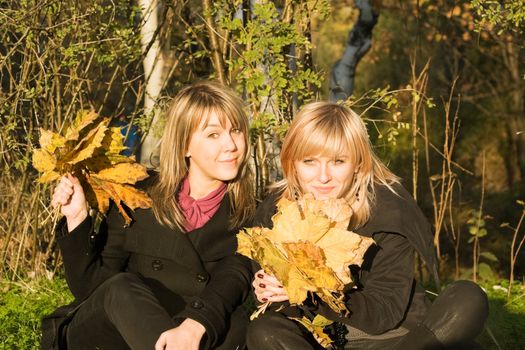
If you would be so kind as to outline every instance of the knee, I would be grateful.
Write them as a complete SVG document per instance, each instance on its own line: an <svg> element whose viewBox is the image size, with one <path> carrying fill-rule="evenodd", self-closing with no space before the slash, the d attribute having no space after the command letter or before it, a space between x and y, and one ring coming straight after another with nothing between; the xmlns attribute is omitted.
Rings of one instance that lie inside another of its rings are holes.
<svg viewBox="0 0 525 350"><path fill-rule="evenodd" d="M262 349L266 348L270 340L269 334L272 334L272 330L271 330L274 326L268 317L263 317L265 316L261 315L252 321L248 325L246 336L249 349Z"/></svg>
<svg viewBox="0 0 525 350"><path fill-rule="evenodd" d="M252 350L283 349L300 349L304 350L313 349L310 338L304 334L301 329L296 323L280 313L271 311L267 311L249 324L247 332L247 341L248 349Z"/></svg>
<svg viewBox="0 0 525 350"><path fill-rule="evenodd" d="M488 297L481 287L472 281L464 280L460 280L454 282L445 289L442 294L450 303L449 307L450 307L454 310L456 314L462 315L462 317L468 316L473 322L480 322L484 323L488 316L489 310Z"/></svg>
<svg viewBox="0 0 525 350"><path fill-rule="evenodd" d="M136 289L144 284L138 275L132 273L125 272L114 275L105 282L106 291L104 297L104 307L119 308L121 304L123 306L129 306L133 301L137 294Z"/></svg>
<svg viewBox="0 0 525 350"><path fill-rule="evenodd" d="M485 322L488 316L488 300L485 292L476 284L470 281L463 281L457 281L448 286L438 297L431 306L423 323L425 326L435 334L437 339L444 344L460 343L466 341L474 339L482 330Z"/></svg>
<svg viewBox="0 0 525 350"><path fill-rule="evenodd" d="M294 348L287 345L290 340L294 338L293 334L296 326L293 322L277 312L267 311L249 323L246 336L249 350L284 349Z"/></svg>

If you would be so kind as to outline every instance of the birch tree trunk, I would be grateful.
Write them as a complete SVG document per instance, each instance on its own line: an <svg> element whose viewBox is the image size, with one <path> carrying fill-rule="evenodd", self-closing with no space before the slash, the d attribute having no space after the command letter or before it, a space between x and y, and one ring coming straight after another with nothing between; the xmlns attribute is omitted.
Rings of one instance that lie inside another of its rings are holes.
<svg viewBox="0 0 525 350"><path fill-rule="evenodd" d="M355 0L356 7L359 9L359 17L353 28L351 29L343 56L333 67L329 85L329 99L332 101L346 100L352 94L354 87L355 70L360 60L371 47L372 35L373 28L377 22L379 13L374 10L373 1L369 0Z"/></svg>
<svg viewBox="0 0 525 350"><path fill-rule="evenodd" d="M217 78L221 83L226 85L228 83L226 78L225 71L225 67L223 59L224 54L222 51L222 46L219 42L218 33L219 31L214 21L212 13L212 5L210 0L203 0L204 18L205 21L210 43L211 53L211 59Z"/></svg>
<svg viewBox="0 0 525 350"><path fill-rule="evenodd" d="M164 75L165 66L162 54L162 49L158 33L159 31L159 21L158 17L159 9L159 2L156 0L139 0L139 5L143 12L143 23L140 30L142 51L144 56L143 65L145 81L144 110L144 115L152 115L152 120L149 128L141 146L140 159L141 163L150 168L155 167L158 163L158 146L161 138L153 132L155 124L158 122L159 114L155 107L164 83Z"/></svg>

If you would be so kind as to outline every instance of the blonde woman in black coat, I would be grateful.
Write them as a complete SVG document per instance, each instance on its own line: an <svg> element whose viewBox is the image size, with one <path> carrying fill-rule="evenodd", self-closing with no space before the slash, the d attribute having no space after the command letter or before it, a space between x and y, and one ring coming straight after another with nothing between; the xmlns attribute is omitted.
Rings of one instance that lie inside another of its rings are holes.
<svg viewBox="0 0 525 350"><path fill-rule="evenodd" d="M212 82L201 82L183 88L172 101L167 114L167 122L162 140L158 173L141 186L149 192L153 201L152 209L134 211L132 224L126 228L118 211L112 208L97 234L89 216L83 189L77 179L71 176L62 177L52 197L52 206L60 206L65 219L61 236L58 240L63 257L68 285L76 299L76 308L66 327L62 327L57 341L70 350L93 349L117 350L122 349L144 350L149 349L161 350L234 349L243 347L247 320L240 306L249 292L251 279L249 259L236 255L236 232L252 215L254 208L251 173L246 165L248 158L248 120L239 97L227 88Z"/></svg>
<svg viewBox="0 0 525 350"><path fill-rule="evenodd" d="M277 201L281 196L291 200L303 194L312 193L316 199L345 198L353 212L348 229L361 235L374 238L375 243L366 253L361 267L354 266L350 269L357 287L345 292L345 303L348 309L348 314L337 314L320 302L308 302L302 307L289 307L287 293L276 278L260 270L255 273L253 284L256 297L260 302L272 302L271 308L250 323L247 339L249 350L300 350L313 349L319 347L309 334L301 325L285 316L300 318L305 315L309 317L320 314L336 322L335 347L349 349L440 349L444 347L468 349L468 344L481 331L488 312L486 294L475 284L468 281L459 281L446 288L431 306L423 290L414 279L414 255L417 250L425 260L431 272L437 277L437 266L430 226L410 194L402 187L399 180L374 154L364 124L359 116L345 106L327 102L314 102L304 106L293 121L283 143L280 157L285 179L276 185L277 192L265 200L257 210L255 226L271 227Z"/></svg>

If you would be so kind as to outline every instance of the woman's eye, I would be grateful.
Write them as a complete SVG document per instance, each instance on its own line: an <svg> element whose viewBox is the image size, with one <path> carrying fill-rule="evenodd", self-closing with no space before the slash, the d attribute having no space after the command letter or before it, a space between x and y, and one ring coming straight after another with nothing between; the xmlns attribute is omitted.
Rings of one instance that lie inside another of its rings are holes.
<svg viewBox="0 0 525 350"><path fill-rule="evenodd" d="M345 162L345 160L343 159L335 159L334 162L334 164L338 165L340 164L344 164Z"/></svg>
<svg viewBox="0 0 525 350"><path fill-rule="evenodd" d="M237 134L241 134L242 132L242 130L238 128L232 128L231 131L231 133Z"/></svg>
<svg viewBox="0 0 525 350"><path fill-rule="evenodd" d="M313 164L314 160L309 158L305 158L307 159L303 159L303 163L306 164Z"/></svg>
<svg viewBox="0 0 525 350"><path fill-rule="evenodd" d="M215 139L219 137L219 134L217 133L210 133L209 135L208 133L208 138L213 138Z"/></svg>

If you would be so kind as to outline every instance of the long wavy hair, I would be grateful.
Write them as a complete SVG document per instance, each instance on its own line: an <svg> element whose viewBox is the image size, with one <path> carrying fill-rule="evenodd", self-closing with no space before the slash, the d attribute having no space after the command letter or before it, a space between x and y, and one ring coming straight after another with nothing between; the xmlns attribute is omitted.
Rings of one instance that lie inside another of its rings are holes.
<svg viewBox="0 0 525 350"><path fill-rule="evenodd" d="M359 116L350 109L342 105L330 102L312 102L302 107L292 122L283 142L280 158L285 179L274 185L287 199L293 199L302 193L294 163L311 156L324 156L334 158L344 155L348 156L350 161L354 166L353 180L342 191L340 197L345 198L352 208L353 214L350 223L352 230L366 224L370 216L371 205L375 199L374 185L381 184L386 186L394 192L392 185L399 182L399 178L390 171L379 159L374 152L365 125Z"/></svg>
<svg viewBox="0 0 525 350"><path fill-rule="evenodd" d="M246 149L237 177L227 183L227 190L232 210L229 224L230 228L238 227L248 220L253 216L255 205L252 173L248 165L249 145L249 122L241 99L231 89L216 82L208 81L203 81L192 84L181 89L171 102L167 112L167 121L160 145L160 164L158 168L158 181L150 188L150 193L153 200L153 212L160 223L171 228L177 228L184 231L186 220L177 200L177 194L189 169L189 164L186 157L191 137L202 122L206 123L214 111L223 126L228 119L233 127L239 129L243 132Z"/></svg>

